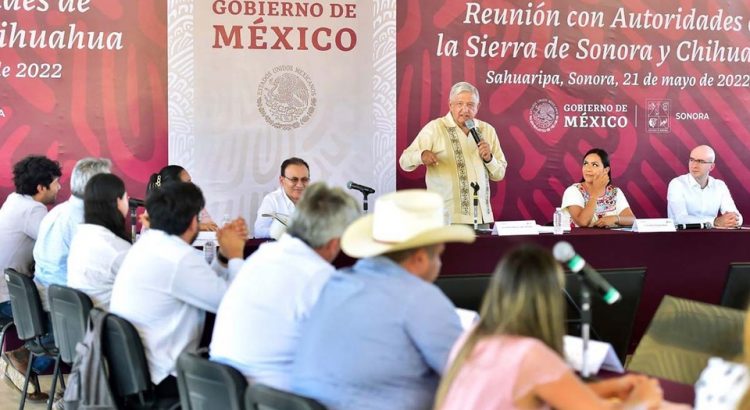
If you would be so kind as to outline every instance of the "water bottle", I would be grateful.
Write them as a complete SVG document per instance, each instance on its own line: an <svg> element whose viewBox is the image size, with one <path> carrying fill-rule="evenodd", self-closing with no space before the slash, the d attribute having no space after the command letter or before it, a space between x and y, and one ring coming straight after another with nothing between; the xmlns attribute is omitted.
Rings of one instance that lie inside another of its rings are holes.
<svg viewBox="0 0 750 410"><path fill-rule="evenodd" d="M231 218L230 218L229 214L224 214L220 224L219 227L222 228L231 222Z"/></svg>
<svg viewBox="0 0 750 410"><path fill-rule="evenodd" d="M553 217L553 234L558 235L563 234L564 230L563 223L563 214L562 209L558 207L555 211Z"/></svg>
<svg viewBox="0 0 750 410"><path fill-rule="evenodd" d="M211 240L207 240L209 241L206 241L203 247L204 255L205 259L208 264L211 264L215 256L216 252L216 244Z"/></svg>

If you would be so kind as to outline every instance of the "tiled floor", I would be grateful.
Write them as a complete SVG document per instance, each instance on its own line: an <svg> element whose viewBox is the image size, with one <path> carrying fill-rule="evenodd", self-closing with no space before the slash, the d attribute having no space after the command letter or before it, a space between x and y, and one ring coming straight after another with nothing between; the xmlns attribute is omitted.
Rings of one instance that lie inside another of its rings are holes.
<svg viewBox="0 0 750 410"><path fill-rule="evenodd" d="M0 410L11 410L18 409L21 395L19 391L12 387L9 380L6 380L4 376L0 373ZM29 410L46 409L46 402L33 402L27 401L25 408ZM43 391L48 392L51 384L51 376L44 376L39 379Z"/></svg>

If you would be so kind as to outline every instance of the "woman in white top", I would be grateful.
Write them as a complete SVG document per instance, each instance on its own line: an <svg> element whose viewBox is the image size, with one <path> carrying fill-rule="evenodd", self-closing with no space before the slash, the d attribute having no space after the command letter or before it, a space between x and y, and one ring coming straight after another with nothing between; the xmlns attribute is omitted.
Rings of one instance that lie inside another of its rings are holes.
<svg viewBox="0 0 750 410"><path fill-rule="evenodd" d="M91 297L94 306L108 309L114 280L124 257L131 246L125 223L128 210L128 198L123 181L114 174L97 174L90 179L86 186L84 196L84 223L79 226L72 240L68 260L68 286L81 290Z"/></svg>
<svg viewBox="0 0 750 410"><path fill-rule="evenodd" d="M592 227L609 228L621 226L630 226L634 223L635 218L624 195L620 189L612 185L609 156L607 152L599 148L593 148L584 155L582 167L582 178L580 182L572 185L564 191L561 208L570 215L572 221L579 227Z"/></svg>
<svg viewBox="0 0 750 410"><path fill-rule="evenodd" d="M146 199L153 190L160 189L163 185L174 182L192 182L192 178L186 169L178 165L167 165L158 172L151 175L147 186L146 195ZM219 227L216 222L212 219L210 215L204 207L199 216L199 227L200 231L217 231ZM145 228L148 228L148 215L145 211L141 216L140 221Z"/></svg>

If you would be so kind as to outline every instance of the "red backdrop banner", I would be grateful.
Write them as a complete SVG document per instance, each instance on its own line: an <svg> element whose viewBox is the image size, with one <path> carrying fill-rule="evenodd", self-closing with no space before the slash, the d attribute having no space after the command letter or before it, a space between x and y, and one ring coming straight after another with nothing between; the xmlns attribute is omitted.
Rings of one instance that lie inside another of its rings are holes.
<svg viewBox="0 0 750 410"><path fill-rule="evenodd" d="M11 166L27 154L43 154L60 161L64 169L64 188L57 200L67 198L69 176L75 161L86 156L102 156L112 159L114 173L123 178L131 196L142 197L148 177L167 163L166 2L146 0L39 0L31 2L0 2L0 193L3 197L13 190Z"/></svg>
<svg viewBox="0 0 750 410"><path fill-rule="evenodd" d="M580 179L582 154L591 147L602 147L611 154L613 182L623 189L637 217L666 217L666 189L670 179L687 172L689 151L698 144L709 144L717 151L717 166L711 175L726 181L742 214L750 213L749 167L750 149L748 103L750 99L750 12L746 3L729 1L681 2L559 1L532 2L499 0L478 2L409 0L398 3L397 64L398 81L397 157L429 120L448 113L448 91L454 82L466 80L479 87L481 104L477 117L494 125L509 163L505 180L493 185L492 201L496 219L531 219L548 222L566 187ZM423 186L424 168L411 173L397 172L398 189Z"/></svg>

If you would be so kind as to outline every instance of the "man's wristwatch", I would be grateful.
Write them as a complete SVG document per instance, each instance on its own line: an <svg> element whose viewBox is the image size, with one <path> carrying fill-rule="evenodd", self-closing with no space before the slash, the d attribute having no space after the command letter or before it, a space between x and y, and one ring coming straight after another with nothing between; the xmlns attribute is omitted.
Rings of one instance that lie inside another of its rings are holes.
<svg viewBox="0 0 750 410"><path fill-rule="evenodd" d="M220 263L224 264L228 264L229 260L229 259L220 252L218 252L217 255L217 257Z"/></svg>

